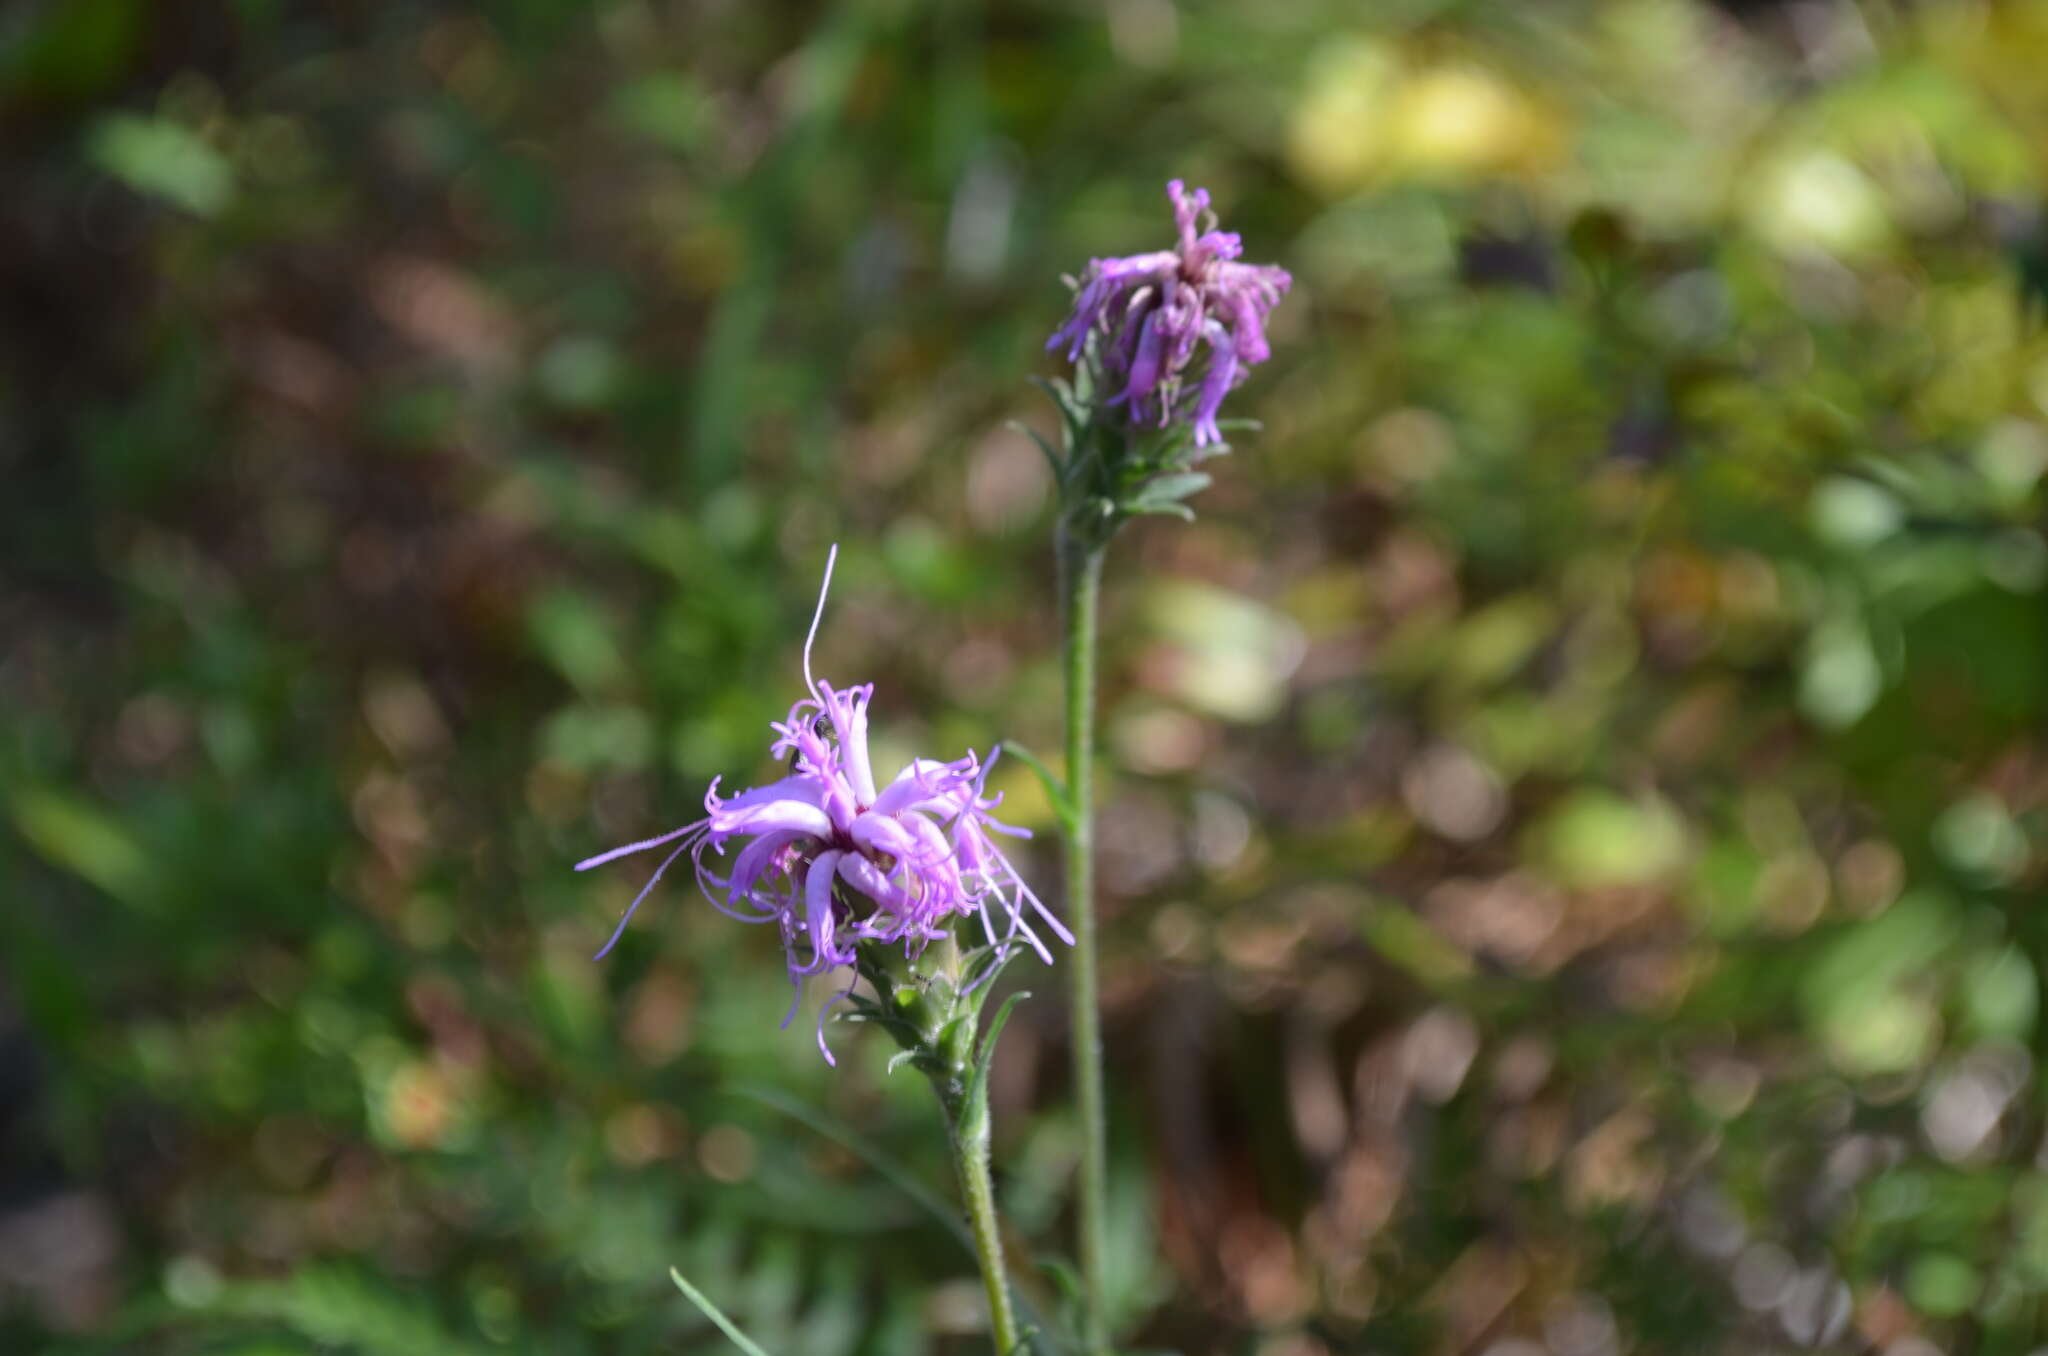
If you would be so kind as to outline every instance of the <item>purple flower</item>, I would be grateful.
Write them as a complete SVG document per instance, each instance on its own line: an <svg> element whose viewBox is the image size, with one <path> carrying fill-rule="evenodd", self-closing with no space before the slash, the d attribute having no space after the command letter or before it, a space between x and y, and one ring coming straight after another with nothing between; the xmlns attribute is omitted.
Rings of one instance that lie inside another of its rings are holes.
<svg viewBox="0 0 2048 1356"><path fill-rule="evenodd" d="M1222 442L1216 419L1223 398L1251 367L1270 356L1264 330L1267 315L1291 286L1291 276L1279 266L1238 263L1243 248L1237 234L1218 231L1205 189L1187 193L1181 180L1168 183L1180 239L1176 249L1120 258L1094 259L1079 284L1072 314L1048 342L1047 349L1065 348L1068 362L1081 361L1091 334L1100 334L1098 353L1106 386L1122 388L1107 403L1125 408L1132 422L1163 427L1179 419L1192 423L1198 447ZM1197 349L1206 349L1206 366L1197 373Z"/></svg>
<svg viewBox="0 0 2048 1356"><path fill-rule="evenodd" d="M807 697L796 702L783 723L773 724L772 755L790 759L790 776L732 797L720 797L715 779L705 795L706 817L660 836L614 849L577 864L579 872L651 848L674 845L630 906L598 958L610 953L637 907L682 853L690 853L700 888L713 907L740 921L776 924L782 937L789 977L800 993L805 979L852 963L863 942L901 944L913 958L960 917L975 916L985 942L1004 952L1021 941L1049 963L1052 959L1030 916L1070 945L1073 937L1021 879L990 835L1030 836L1028 830L1002 824L991 816L1001 797L984 794L994 755L985 763L971 752L949 763L914 758L887 786L877 787L866 741L872 684L839 689L811 678L810 656L836 557L834 546L804 652Z"/></svg>

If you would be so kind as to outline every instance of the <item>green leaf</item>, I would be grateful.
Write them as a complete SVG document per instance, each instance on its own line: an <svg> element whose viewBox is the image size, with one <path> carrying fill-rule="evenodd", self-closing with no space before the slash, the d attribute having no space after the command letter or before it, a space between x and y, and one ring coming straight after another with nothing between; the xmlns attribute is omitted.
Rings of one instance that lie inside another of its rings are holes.
<svg viewBox="0 0 2048 1356"><path fill-rule="evenodd" d="M71 0L65 4L28 8L26 21L11 24L5 59L0 61L0 94L77 101L89 100L116 83L128 68L145 30L145 7L137 0Z"/></svg>
<svg viewBox="0 0 2048 1356"><path fill-rule="evenodd" d="M1007 998L991 1021L984 1037L967 1086L966 1105L971 1108L982 1105L989 1073L1000 1035L1017 1003L1030 996L1029 991L1018 991Z"/></svg>
<svg viewBox="0 0 2048 1356"><path fill-rule="evenodd" d="M28 787L15 792L8 803L17 829L47 860L79 876L120 901L141 908L153 908L157 900L152 890L147 853L122 824L85 800L48 788Z"/></svg>
<svg viewBox="0 0 2048 1356"><path fill-rule="evenodd" d="M172 120L119 113L105 116L93 126L87 142L87 155L96 166L139 193L160 198L198 216L211 217L222 211L234 193L233 169L227 158L193 131Z"/></svg>
<svg viewBox="0 0 2048 1356"><path fill-rule="evenodd" d="M694 152L702 143L712 120L713 100L699 85L688 77L672 73L657 73L634 79L612 95L609 112L618 126L666 149L682 153Z"/></svg>
<svg viewBox="0 0 2048 1356"><path fill-rule="evenodd" d="M765 1105L796 1121L848 1151L946 1227L969 1254L974 1252L974 1239L959 1212L919 1180L911 1169L844 1123L768 1086L749 1085L731 1089L734 1094Z"/></svg>
<svg viewBox="0 0 2048 1356"><path fill-rule="evenodd" d="M1037 776L1060 821L1063 833L1072 834L1075 822L1075 810L1071 794L1065 783L1051 771L1049 767L1026 746L1014 740L1004 740L1000 746L1001 750L1019 760Z"/></svg>
<svg viewBox="0 0 2048 1356"><path fill-rule="evenodd" d="M1083 351L1083 360L1075 368L1071 390L1076 405L1084 409L1093 405L1095 400L1095 381L1099 368L1099 356L1101 341L1100 331L1094 331L1087 336Z"/></svg>
<svg viewBox="0 0 2048 1356"><path fill-rule="evenodd" d="M1065 1258L1052 1256L1038 1258L1036 1265L1041 1272L1051 1279L1062 1302L1073 1312L1078 1312L1084 1305L1084 1284L1075 1266Z"/></svg>
<svg viewBox="0 0 2048 1356"><path fill-rule="evenodd" d="M531 645L575 687L585 695L600 695L622 684L631 674L623 644L601 601L589 592L559 586L538 597L530 606L526 620Z"/></svg>
<svg viewBox="0 0 2048 1356"><path fill-rule="evenodd" d="M941 1061L950 1068L969 1057L973 1032L974 1014L971 1008L949 1019L940 1029L932 1041Z"/></svg>
<svg viewBox="0 0 2048 1356"><path fill-rule="evenodd" d="M902 1045L913 1045L922 1039L922 1033L911 1023L900 1017L870 1008L863 1008L848 1012L834 1014L831 1020L836 1023L841 1022L852 1024L870 1024L879 1026L890 1033Z"/></svg>
<svg viewBox="0 0 2048 1356"><path fill-rule="evenodd" d="M1070 446L1078 446L1088 423L1088 412L1084 403L1069 384L1059 379L1048 380L1034 377L1030 381L1050 397L1060 412L1067 431Z"/></svg>
<svg viewBox="0 0 2048 1356"><path fill-rule="evenodd" d="M1063 459L1048 441L1034 429L1019 421L1013 420L1007 422L1006 426L1029 437L1042 453L1050 469L1056 484L1065 484L1067 471Z"/></svg>
<svg viewBox="0 0 2048 1356"><path fill-rule="evenodd" d="M1138 436L1128 442L1122 465L1146 474L1183 467L1210 456L1215 449L1195 447L1191 430L1185 424L1176 424Z"/></svg>
<svg viewBox="0 0 2048 1356"><path fill-rule="evenodd" d="M709 1299L691 1285L676 1268L671 1267L671 1276L676 1286L694 1304L737 1346L749 1356L767 1356L766 1352L748 1337L719 1310Z"/></svg>
<svg viewBox="0 0 2048 1356"><path fill-rule="evenodd" d="M1195 522L1196 515L1190 507L1182 503L1139 502L1126 506L1125 512L1135 515L1156 516L1176 516L1187 522Z"/></svg>
<svg viewBox="0 0 2048 1356"><path fill-rule="evenodd" d="M963 991L975 991L969 994L978 1010L993 981L1018 953L1018 948L984 945L967 952L963 958Z"/></svg>
<svg viewBox="0 0 2048 1356"><path fill-rule="evenodd" d="M1409 909L1391 900L1371 899L1364 902L1357 922L1361 933L1378 955L1433 990L1439 991L1471 975L1474 965L1467 955L1445 941Z"/></svg>
<svg viewBox="0 0 2048 1356"><path fill-rule="evenodd" d="M1177 507L1180 501L1210 486L1214 478L1205 472L1187 471L1158 476L1146 482L1132 501L1130 507L1139 512L1158 511L1154 506L1172 505Z"/></svg>
<svg viewBox="0 0 2048 1356"><path fill-rule="evenodd" d="M894 1073L906 1064L921 1072L934 1077L945 1077L946 1065L932 1056L932 1052L925 1049L915 1049L915 1051L898 1051L889 1058L889 1063L882 1073Z"/></svg>

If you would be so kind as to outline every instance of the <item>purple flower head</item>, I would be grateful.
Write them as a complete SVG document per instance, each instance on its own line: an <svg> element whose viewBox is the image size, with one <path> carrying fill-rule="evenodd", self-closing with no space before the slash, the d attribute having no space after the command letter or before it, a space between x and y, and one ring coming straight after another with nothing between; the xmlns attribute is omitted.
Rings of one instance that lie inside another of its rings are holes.
<svg viewBox="0 0 2048 1356"><path fill-rule="evenodd" d="M713 907L741 921L776 924L782 937L789 977L800 995L805 978L852 964L861 943L901 944L913 958L960 917L975 916L985 942L1003 952L1023 942L1049 963L1052 958L1033 921L1070 945L1073 937L1034 894L994 842L993 833L1028 838L1029 832L992 818L1001 797L984 793L994 754L985 762L971 752L949 763L913 758L887 786L877 787L866 739L873 684L836 689L811 677L811 653L836 557L833 547L803 655L808 695L793 705L785 722L772 724L771 754L789 760L789 776L731 797L720 797L715 779L705 795L706 817L661 836L608 851L577 864L579 872L651 848L674 845L630 906L598 958L610 953L638 906L682 853L690 853L700 888Z"/></svg>
<svg viewBox="0 0 2048 1356"><path fill-rule="evenodd" d="M1120 258L1094 259L1079 284L1072 314L1048 342L1047 349L1065 349L1068 362L1081 362L1091 335L1100 335L1098 351L1106 388L1121 388L1107 403L1125 408L1132 423L1166 426L1177 420L1192 423L1198 447L1222 442L1216 419L1223 397L1270 353L1264 331L1267 316L1291 285L1291 276L1279 266L1239 263L1243 247L1237 234L1218 231L1206 190L1187 192L1181 180L1167 184L1179 233L1177 248ZM1205 352L1205 365L1197 362L1198 351Z"/></svg>

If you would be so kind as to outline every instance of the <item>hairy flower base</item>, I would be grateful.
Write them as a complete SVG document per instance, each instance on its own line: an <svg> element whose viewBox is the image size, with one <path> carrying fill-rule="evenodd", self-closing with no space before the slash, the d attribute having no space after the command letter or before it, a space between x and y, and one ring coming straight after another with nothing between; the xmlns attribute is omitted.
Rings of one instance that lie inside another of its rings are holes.
<svg viewBox="0 0 2048 1356"><path fill-rule="evenodd" d="M706 817L664 835L608 851L578 864L579 871L657 847L674 845L628 909L599 959L615 945L638 906L685 851L690 854L700 888L712 905L738 921L776 924L783 940L788 974L800 997L805 978L853 964L862 943L900 944L911 958L943 936L956 918L974 917L986 943L1004 953L1021 942L1050 964L1052 958L1032 919L1071 945L1072 935L1033 893L995 843L992 834L1029 835L992 817L1001 797L984 794L993 763L971 753L950 763L915 758L884 788L875 783L868 750L867 716L873 685L837 689L811 678L810 651L818 623L815 617L803 660L809 694L773 730L772 755L792 760L789 777L724 799L715 779L705 796Z"/></svg>
<svg viewBox="0 0 2048 1356"><path fill-rule="evenodd" d="M1132 423L1163 427L1176 422L1191 423L1198 447L1222 442L1217 417L1224 397L1270 351L1264 333L1266 317L1291 286L1291 276L1279 266L1238 263L1243 247L1238 234L1218 231L1205 189L1188 193L1179 179L1167 185L1180 238L1175 249L1118 258L1094 259L1080 281L1070 319L1048 340L1047 349L1065 349L1068 362L1081 362L1092 337L1099 336L1097 354L1108 388L1121 388L1107 403L1125 409ZM1198 348L1207 352L1206 367L1196 364Z"/></svg>

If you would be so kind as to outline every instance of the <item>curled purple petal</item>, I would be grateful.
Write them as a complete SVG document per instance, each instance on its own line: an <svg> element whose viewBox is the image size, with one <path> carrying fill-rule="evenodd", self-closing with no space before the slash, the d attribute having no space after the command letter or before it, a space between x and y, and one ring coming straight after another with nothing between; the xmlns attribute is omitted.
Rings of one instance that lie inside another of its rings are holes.
<svg viewBox="0 0 2048 1356"><path fill-rule="evenodd" d="M1234 346L1218 328L1218 333L1211 337L1212 354L1208 371L1204 378L1193 420L1197 447L1221 443L1222 437L1216 420L1222 401L1235 382L1239 369Z"/></svg>
<svg viewBox="0 0 2048 1356"><path fill-rule="evenodd" d="M1160 320L1161 312L1155 309L1144 321L1124 390L1111 403L1120 403L1144 400L1158 384L1166 340Z"/></svg>
<svg viewBox="0 0 2048 1356"><path fill-rule="evenodd" d="M711 817L711 825L720 835L786 832L807 834L823 839L834 834L834 821L823 811L810 804L792 799L783 799L758 803L736 813L721 812Z"/></svg>
<svg viewBox="0 0 2048 1356"><path fill-rule="evenodd" d="M832 896L839 863L846 854L836 851L827 851L818 855L811 865L806 878L805 900L806 906L806 921L812 949L812 963L805 973L814 973L829 966L834 929Z"/></svg>
<svg viewBox="0 0 2048 1356"><path fill-rule="evenodd" d="M1268 315L1291 285L1291 276L1278 266L1240 263L1244 245L1239 235L1216 228L1208 193L1175 180L1167 185L1178 240L1174 250L1092 261L1077 289L1073 310L1048 342L1048 349L1064 350L1069 362L1097 364L1105 407L1118 409L1133 425L1191 426L1199 446L1221 442L1217 421L1221 400L1250 368L1271 356L1265 330ZM1209 332L1220 325L1233 342L1218 345ZM1092 351L1087 342L1095 334L1102 340Z"/></svg>

